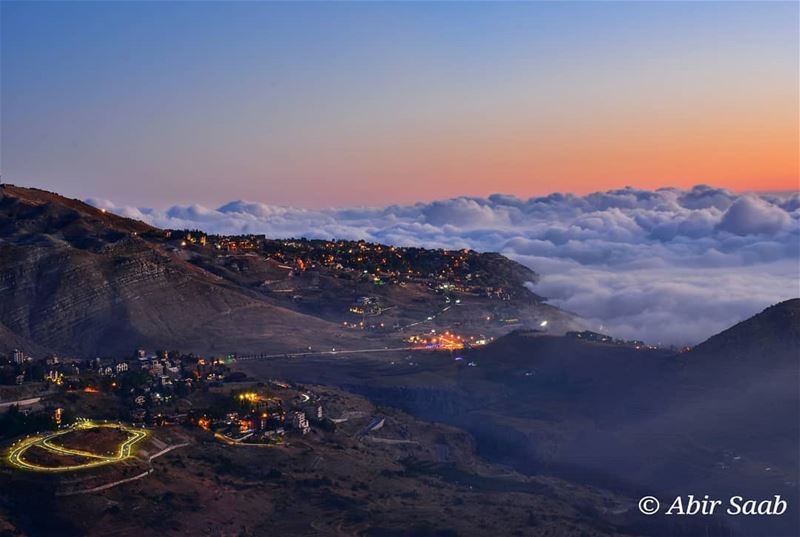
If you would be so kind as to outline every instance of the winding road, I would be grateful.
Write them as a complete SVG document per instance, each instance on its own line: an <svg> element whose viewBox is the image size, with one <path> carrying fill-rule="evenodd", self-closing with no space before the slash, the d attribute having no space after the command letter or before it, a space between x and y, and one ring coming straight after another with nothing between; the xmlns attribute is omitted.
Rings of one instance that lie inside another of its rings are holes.
<svg viewBox="0 0 800 537"><path fill-rule="evenodd" d="M98 423L89 421L79 423L75 426L43 436L36 436L24 439L13 445L7 457L9 464L20 469L39 472L63 472L80 470L120 462L130 457L133 446L148 436L148 431L119 424ZM100 427L115 428L128 433L128 438L120 444L117 451L114 455L106 456L82 450L67 448L52 441L56 438L77 430L83 430ZM81 464L70 464L63 466L45 466L27 461L24 457L25 452L34 446L59 455L84 457L92 460Z"/></svg>

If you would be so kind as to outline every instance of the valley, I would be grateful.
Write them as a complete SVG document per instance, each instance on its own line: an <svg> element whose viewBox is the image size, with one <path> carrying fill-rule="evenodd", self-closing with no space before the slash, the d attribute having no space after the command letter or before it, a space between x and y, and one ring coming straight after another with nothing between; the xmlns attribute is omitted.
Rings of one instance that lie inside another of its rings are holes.
<svg viewBox="0 0 800 537"><path fill-rule="evenodd" d="M634 497L652 493L664 497L689 490L726 496L741 494L767 498L774 493L798 503L798 463L794 449L800 437L796 348L800 347L800 299L777 305L684 353L588 340L571 335L551 336L533 332L514 332L485 347L456 353L398 354L394 357L348 357L333 362L318 358L311 365L283 359L242 364L243 369L255 375L268 373L307 382L325 381L428 420L438 421L467 430L476 438L478 452L489 460L509 465L526 474L553 475L613 490ZM796 530L796 519L769 520L771 535L792 535ZM725 519L731 531L749 533L751 520ZM760 336L766 330L782 334L767 345ZM765 522L760 519L753 524L763 529Z"/></svg>

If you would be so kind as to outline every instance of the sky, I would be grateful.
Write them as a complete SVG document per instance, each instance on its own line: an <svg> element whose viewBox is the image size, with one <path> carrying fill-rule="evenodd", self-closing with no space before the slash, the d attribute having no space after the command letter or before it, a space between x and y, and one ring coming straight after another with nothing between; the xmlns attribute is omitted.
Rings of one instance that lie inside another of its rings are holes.
<svg viewBox="0 0 800 537"><path fill-rule="evenodd" d="M525 198L557 191L584 194L627 186L649 189L710 184L736 192L797 190L798 184L798 8L797 2L369 3L161 2L1 2L2 52L0 170L4 182L48 188L73 197L109 199L124 205L165 209L175 204L198 203L214 207L238 199L305 208L391 205L501 192Z"/></svg>

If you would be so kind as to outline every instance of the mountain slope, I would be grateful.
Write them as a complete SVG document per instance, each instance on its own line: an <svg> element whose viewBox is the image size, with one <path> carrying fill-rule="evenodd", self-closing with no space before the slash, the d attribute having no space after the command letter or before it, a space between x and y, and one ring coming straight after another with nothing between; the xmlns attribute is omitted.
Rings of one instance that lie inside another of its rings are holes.
<svg viewBox="0 0 800 537"><path fill-rule="evenodd" d="M776 357L791 357L787 351L800 349L800 298L794 298L769 307L750 318L710 338L693 349L689 356L693 359L725 352L729 364L759 355L764 357L754 365L763 365Z"/></svg>
<svg viewBox="0 0 800 537"><path fill-rule="evenodd" d="M160 232L146 224L101 211L75 200L70 200L42 191L3 185L0 189L0 321L16 338L2 338L1 344L6 350L28 341L53 352L83 355L129 353L136 348L178 348L203 351L264 350L300 345L304 336L327 342L334 339L332 324L273 304L183 260L168 249L145 238L146 234Z"/></svg>
<svg viewBox="0 0 800 537"><path fill-rule="evenodd" d="M546 304L523 286L538 277L533 271L498 254L391 247L360 242L257 239L240 246L251 239L199 236L185 231L162 230L42 190L0 184L0 329L8 336L0 337L0 352L22 347L28 353L52 352L82 356L130 354L135 348L176 349L206 353L235 352L279 353L331 347L357 349L402 346L413 331L403 332L404 326L425 332L456 327L472 336L498 336L518 326L532 326L547 318L551 330L569 330L575 317ZM358 313L358 300L366 300L375 311ZM452 280L464 284L454 292Z"/></svg>

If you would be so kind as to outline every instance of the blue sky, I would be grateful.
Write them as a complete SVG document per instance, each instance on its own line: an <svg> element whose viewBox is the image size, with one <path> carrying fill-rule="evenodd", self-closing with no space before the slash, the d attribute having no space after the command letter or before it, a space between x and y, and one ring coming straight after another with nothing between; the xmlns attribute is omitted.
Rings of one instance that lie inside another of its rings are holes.
<svg viewBox="0 0 800 537"><path fill-rule="evenodd" d="M134 204L160 206L188 200L214 204L238 198L301 206L380 204L502 191L524 196L559 190L586 192L630 184L647 187L708 182L736 189L783 189L797 182L797 3L504 3L6 2L2 3L2 172L5 181L40 186L80 197L103 197Z"/></svg>

